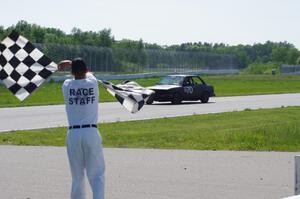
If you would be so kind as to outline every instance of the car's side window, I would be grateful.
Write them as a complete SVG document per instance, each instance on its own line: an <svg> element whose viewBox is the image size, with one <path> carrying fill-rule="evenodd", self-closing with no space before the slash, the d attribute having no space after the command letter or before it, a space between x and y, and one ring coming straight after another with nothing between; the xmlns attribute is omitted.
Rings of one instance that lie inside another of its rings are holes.
<svg viewBox="0 0 300 199"><path fill-rule="evenodd" d="M192 78L188 77L186 79L186 86L192 86L193 85L193 81Z"/></svg>
<svg viewBox="0 0 300 199"><path fill-rule="evenodd" d="M184 80L183 86L190 86L191 84L189 76L188 78L187 76Z"/></svg>
<svg viewBox="0 0 300 199"><path fill-rule="evenodd" d="M194 84L195 85L201 85L202 83L203 82L199 79L201 78L196 77L192 77Z"/></svg>

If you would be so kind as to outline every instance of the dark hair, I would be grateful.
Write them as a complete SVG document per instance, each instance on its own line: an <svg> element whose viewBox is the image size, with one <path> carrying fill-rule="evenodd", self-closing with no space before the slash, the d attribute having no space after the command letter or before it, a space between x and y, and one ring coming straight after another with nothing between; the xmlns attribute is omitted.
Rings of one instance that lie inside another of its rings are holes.
<svg viewBox="0 0 300 199"><path fill-rule="evenodd" d="M84 73L88 71L88 69L83 59L81 58L75 58L72 62L71 67L71 71L73 74L80 73Z"/></svg>

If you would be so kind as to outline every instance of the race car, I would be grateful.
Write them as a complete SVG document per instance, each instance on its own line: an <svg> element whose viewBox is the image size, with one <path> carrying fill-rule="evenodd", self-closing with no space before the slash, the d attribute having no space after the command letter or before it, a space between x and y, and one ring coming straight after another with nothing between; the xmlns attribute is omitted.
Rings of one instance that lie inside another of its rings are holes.
<svg viewBox="0 0 300 199"><path fill-rule="evenodd" d="M206 84L202 78L198 76L194 75L170 75L165 77L156 85L148 88L156 92L149 97L149 98L146 102L147 104L151 104L155 101L162 102L170 101L174 104L180 104L183 100L194 101L200 100L203 103L207 103L210 97L215 96L214 90L213 86Z"/></svg>

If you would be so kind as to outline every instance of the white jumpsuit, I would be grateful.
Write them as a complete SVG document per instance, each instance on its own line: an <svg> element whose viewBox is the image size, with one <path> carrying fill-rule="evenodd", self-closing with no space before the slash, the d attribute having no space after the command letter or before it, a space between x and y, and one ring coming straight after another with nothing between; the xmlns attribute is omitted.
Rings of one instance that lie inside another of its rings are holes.
<svg viewBox="0 0 300 199"><path fill-rule="evenodd" d="M85 194L84 179L86 174L93 193L93 199L104 199L104 173L105 167L102 146L102 140L97 128L94 127L98 120L98 100L99 96L98 85L98 81L92 74L88 73L86 79L75 80L67 79L63 85L63 91L69 125L73 129L69 129L67 137L67 149L72 178L71 199L85 199Z"/></svg>

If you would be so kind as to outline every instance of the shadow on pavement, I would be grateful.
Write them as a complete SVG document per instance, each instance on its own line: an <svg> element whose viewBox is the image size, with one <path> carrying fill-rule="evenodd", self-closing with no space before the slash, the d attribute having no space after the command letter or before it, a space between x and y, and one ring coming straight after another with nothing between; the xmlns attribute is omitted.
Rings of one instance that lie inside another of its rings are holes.
<svg viewBox="0 0 300 199"><path fill-rule="evenodd" d="M179 104L173 104L170 102L156 102L152 104L149 105L154 106L169 105L177 106L180 105L178 106L183 105L190 105L201 104L205 105L206 104L212 104L216 102L212 102L202 103L199 101L189 101L187 102L182 102Z"/></svg>

